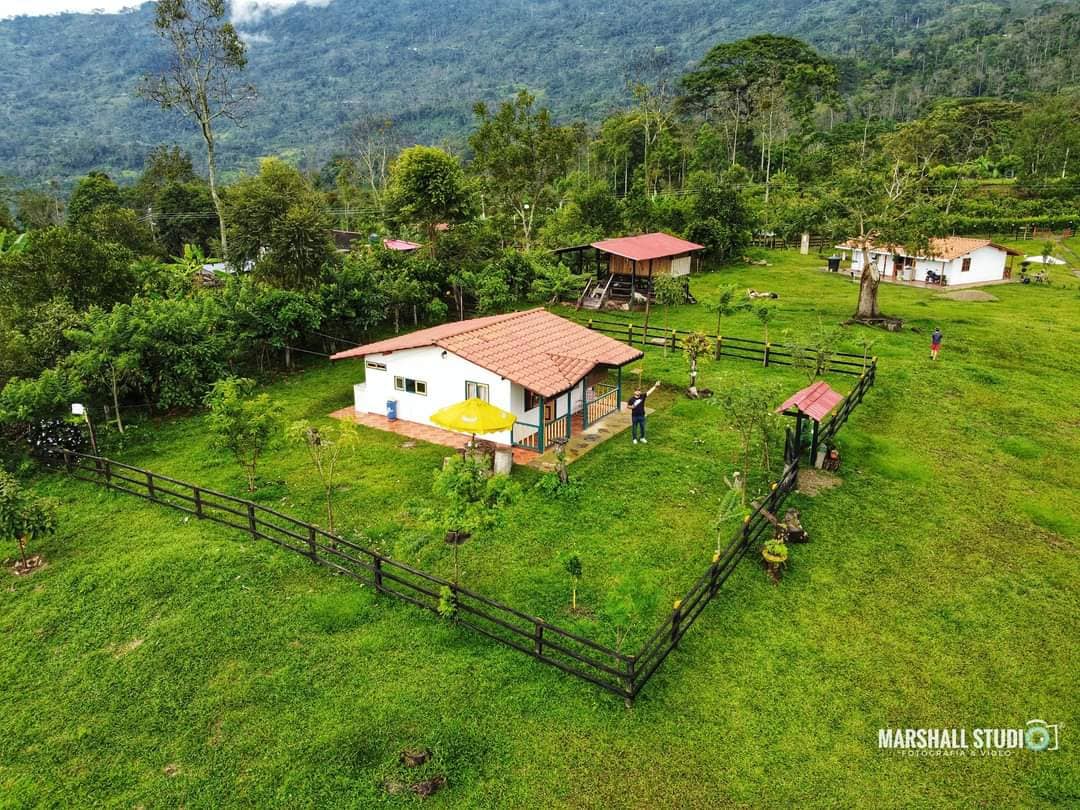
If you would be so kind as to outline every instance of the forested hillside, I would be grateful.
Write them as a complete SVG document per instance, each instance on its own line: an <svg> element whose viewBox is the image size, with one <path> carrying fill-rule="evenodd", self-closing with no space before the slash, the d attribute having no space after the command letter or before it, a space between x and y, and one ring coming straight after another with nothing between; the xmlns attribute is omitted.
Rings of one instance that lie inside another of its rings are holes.
<svg viewBox="0 0 1080 810"><path fill-rule="evenodd" d="M249 76L261 95L245 129L224 132L222 158L225 167L251 166L255 156L276 152L314 167L341 145L349 123L368 114L390 115L406 139L447 143L463 149L474 100L499 101L526 86L560 117L597 121L628 98L626 81L666 73L674 79L698 61L711 45L764 31L797 35L840 62L847 106L860 113L907 119L924 111L930 98L942 96L1023 96L1076 84L1075 43L1080 35L1075 3L1044 6L1025 0L974 3L831 0L794 0L765 4L748 0L641 0L581 3L570 0L453 0L435 5L421 0L335 0L322 9L300 6L241 28L250 50ZM0 174L40 182L49 177L65 181L94 167L121 174L139 169L151 147L166 141L195 147L195 134L179 119L134 96L136 77L160 67L165 52L152 31L150 4L134 13L23 18L0 22L0 100L4 133L0 140Z"/></svg>

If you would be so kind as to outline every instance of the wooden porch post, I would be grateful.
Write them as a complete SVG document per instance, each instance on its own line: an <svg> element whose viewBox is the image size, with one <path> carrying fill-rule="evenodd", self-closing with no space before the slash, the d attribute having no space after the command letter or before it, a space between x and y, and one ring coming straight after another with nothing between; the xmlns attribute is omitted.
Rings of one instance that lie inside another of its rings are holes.
<svg viewBox="0 0 1080 810"><path fill-rule="evenodd" d="M572 421L572 393L573 389L572 387L567 390L567 403L566 426L566 437L568 441L571 437Z"/></svg>
<svg viewBox="0 0 1080 810"><path fill-rule="evenodd" d="M583 429L588 427L589 422L588 417L587 383L587 377L583 377L581 385L581 402Z"/></svg>
<svg viewBox="0 0 1080 810"><path fill-rule="evenodd" d="M542 394L539 398L538 411L538 451L543 454L545 447L545 430L544 407L545 402Z"/></svg>
<svg viewBox="0 0 1080 810"><path fill-rule="evenodd" d="M616 411L621 410L621 379L622 365L617 368L616 397Z"/></svg>

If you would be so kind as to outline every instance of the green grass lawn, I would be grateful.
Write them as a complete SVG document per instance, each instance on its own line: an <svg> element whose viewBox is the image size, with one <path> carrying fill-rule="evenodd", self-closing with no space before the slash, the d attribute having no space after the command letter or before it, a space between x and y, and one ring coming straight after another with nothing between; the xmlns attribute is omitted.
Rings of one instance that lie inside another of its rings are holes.
<svg viewBox="0 0 1080 810"><path fill-rule="evenodd" d="M0 806L406 806L420 801L412 795L387 796L382 783L445 773L449 786L426 803L457 807L1058 806L1080 803L1075 688L1080 526L1080 342L1073 323L1080 306L1075 280L1051 287L991 286L998 302L952 302L927 291L882 285L882 308L907 322L900 334L849 329L848 349L869 333L880 361L878 382L840 434L843 484L813 497L795 496L814 543L794 548L791 568L779 588L745 560L629 711L610 695L265 544L147 503L59 477L44 478L37 488L62 500L59 536L38 546L49 566L25 579L2 574ZM646 447L619 435L572 465L578 497L552 499L535 490L536 472L515 472L526 492L494 531L463 548L464 582L488 594L611 643L602 608L606 595L626 578L651 598L628 643L635 645L706 565L715 542L714 509L733 460L734 440L713 404L682 399L687 374L682 356L648 349L644 377L662 379ZM347 460L338 509L341 527L395 557L443 574L451 570L448 549L415 519L446 448L401 446L400 438L365 429L360 449ZM699 305L674 308L669 325L715 331L715 317L705 306L725 283L777 291L774 342L847 317L857 291L848 279L815 271L823 261L788 252L767 254L771 266L730 268L693 279ZM1001 757L919 758L877 751L877 728L1020 726L1035 717L1062 724L1062 751ZM181 478L242 495L240 470L209 446L200 416L141 423L115 457ZM320 419L348 403L362 364L347 362L281 378L266 388L292 418ZM281 447L266 458L258 500L290 514L321 521L319 492L299 450ZM782 395L807 382L797 372L728 360L704 363L701 384L715 389L753 379L773 381ZM578 599L591 612L571 617L563 559L579 554L585 571ZM428 746L436 756L417 776L396 764L401 748ZM759 338L762 328L751 312L725 322L724 333ZM929 333L938 324L946 335L940 363L927 362Z"/></svg>

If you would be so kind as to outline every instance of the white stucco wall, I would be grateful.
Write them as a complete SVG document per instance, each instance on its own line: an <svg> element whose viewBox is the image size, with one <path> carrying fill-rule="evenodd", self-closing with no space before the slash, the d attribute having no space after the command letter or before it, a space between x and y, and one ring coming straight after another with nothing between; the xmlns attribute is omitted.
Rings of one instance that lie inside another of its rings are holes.
<svg viewBox="0 0 1080 810"><path fill-rule="evenodd" d="M383 354L371 355L363 359L365 382L354 387L356 412L387 415L387 400L397 400L397 418L431 425L430 415L440 409L462 401L466 398L466 380L489 385L489 401L496 406L515 413L521 412L512 406L511 382L456 355L436 347L422 347ZM427 394L423 395L396 390L393 385L395 375L427 382ZM510 444L510 431L483 435L485 440ZM384 363L386 371L369 368L367 362Z"/></svg>
<svg viewBox="0 0 1080 810"><path fill-rule="evenodd" d="M962 272L962 257L949 262L946 272L948 284L968 284L1000 280L1004 278L1007 256L1005 252L994 247L988 245L970 253L971 263L969 272Z"/></svg>

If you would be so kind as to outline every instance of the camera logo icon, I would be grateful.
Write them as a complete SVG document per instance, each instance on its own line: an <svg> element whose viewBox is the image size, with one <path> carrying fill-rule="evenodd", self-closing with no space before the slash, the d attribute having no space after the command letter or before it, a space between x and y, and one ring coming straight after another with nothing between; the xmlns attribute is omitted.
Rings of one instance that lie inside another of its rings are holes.
<svg viewBox="0 0 1080 810"><path fill-rule="evenodd" d="M1024 735L1025 748L1035 752L1059 750L1059 724L1049 724L1042 720L1035 719L1028 721Z"/></svg>

